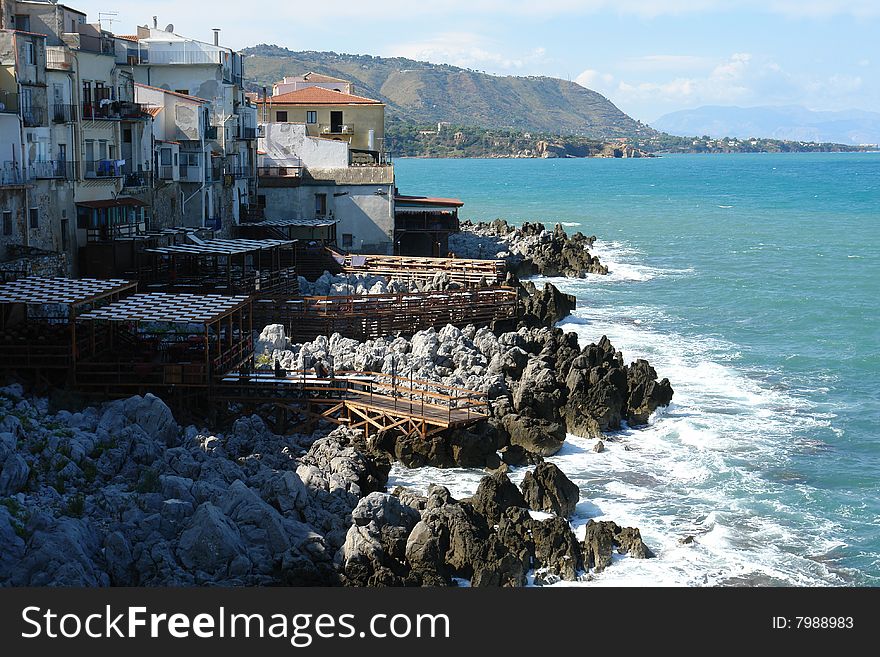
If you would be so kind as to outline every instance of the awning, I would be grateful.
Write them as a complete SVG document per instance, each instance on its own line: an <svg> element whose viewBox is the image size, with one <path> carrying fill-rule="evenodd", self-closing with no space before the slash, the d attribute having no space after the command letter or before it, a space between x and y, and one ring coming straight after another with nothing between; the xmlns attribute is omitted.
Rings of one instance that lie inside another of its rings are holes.
<svg viewBox="0 0 880 657"><path fill-rule="evenodd" d="M464 202L459 199L453 198L428 197L418 196L412 196L396 195L394 198L396 206L411 207L436 207L459 208L463 206Z"/></svg>
<svg viewBox="0 0 880 657"><path fill-rule="evenodd" d="M75 205L92 209L100 209L118 207L146 207L147 203L133 197L120 197L115 199L108 199L79 202Z"/></svg>

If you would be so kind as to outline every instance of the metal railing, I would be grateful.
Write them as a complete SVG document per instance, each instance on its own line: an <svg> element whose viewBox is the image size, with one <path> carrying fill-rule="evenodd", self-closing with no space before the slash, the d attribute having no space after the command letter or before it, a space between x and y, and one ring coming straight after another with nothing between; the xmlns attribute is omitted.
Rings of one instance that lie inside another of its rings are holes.
<svg viewBox="0 0 880 657"><path fill-rule="evenodd" d="M354 134L355 128L353 124L348 123L346 124L319 124L319 130L321 134L334 134L349 135Z"/></svg>
<svg viewBox="0 0 880 657"><path fill-rule="evenodd" d="M143 113L143 105L128 101L117 101L103 102L110 99L104 99L97 102L84 102L82 105L82 118L85 120L118 120L126 118L139 118Z"/></svg>
<svg viewBox="0 0 880 657"><path fill-rule="evenodd" d="M303 167L300 160L299 163L282 166L264 166L258 167L258 176L263 177L301 177Z"/></svg>
<svg viewBox="0 0 880 657"><path fill-rule="evenodd" d="M32 179L57 179L74 180L76 173L76 163L68 160L53 160L55 161L33 162L29 167L29 174Z"/></svg>
<svg viewBox="0 0 880 657"><path fill-rule="evenodd" d="M209 52L198 50L168 50L158 51L147 48L140 50L141 63L145 64L160 65L187 64L218 64L222 63L221 54L219 51Z"/></svg>
<svg viewBox="0 0 880 657"><path fill-rule="evenodd" d="M0 186L17 185L22 185L25 181L25 176L20 167L19 163L10 161L0 162Z"/></svg>
<svg viewBox="0 0 880 657"><path fill-rule="evenodd" d="M46 123L46 112L44 108L32 107L27 108L22 108L21 113L23 122L26 127L43 127Z"/></svg>
<svg viewBox="0 0 880 657"><path fill-rule="evenodd" d="M257 127L249 127L241 126L239 129L239 139L244 140L252 140L257 138Z"/></svg>
<svg viewBox="0 0 880 657"><path fill-rule="evenodd" d="M87 229L86 234L87 242L91 243L109 241L114 239L131 237L145 233L145 223L139 221L132 223L125 223L109 226L103 226Z"/></svg>
<svg viewBox="0 0 880 657"><path fill-rule="evenodd" d="M90 178L120 178L124 176L118 160L87 160L85 163L85 177Z"/></svg>
<svg viewBox="0 0 880 657"><path fill-rule="evenodd" d="M77 106L70 104L61 104L55 103L52 108L52 118L54 123L70 123L76 121L77 115Z"/></svg>
<svg viewBox="0 0 880 657"><path fill-rule="evenodd" d="M235 179L241 179L248 178L252 176L252 169L247 166L227 166L225 171L225 175L231 175Z"/></svg>
<svg viewBox="0 0 880 657"><path fill-rule="evenodd" d="M55 47L46 47L47 60L46 68L50 70L56 70L69 71L73 69L73 64L75 60L73 53L65 48Z"/></svg>
<svg viewBox="0 0 880 657"><path fill-rule="evenodd" d="M123 183L123 188L129 188L148 187L151 183L151 176L150 172L139 172L135 173L128 173L124 174Z"/></svg>
<svg viewBox="0 0 880 657"><path fill-rule="evenodd" d="M173 180L175 176L175 169L177 168L172 165L160 165L159 170L159 176L160 180Z"/></svg>

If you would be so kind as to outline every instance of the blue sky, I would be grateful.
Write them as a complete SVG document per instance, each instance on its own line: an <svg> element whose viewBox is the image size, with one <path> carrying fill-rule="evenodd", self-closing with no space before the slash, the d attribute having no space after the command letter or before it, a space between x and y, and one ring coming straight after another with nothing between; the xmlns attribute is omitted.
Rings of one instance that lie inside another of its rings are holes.
<svg viewBox="0 0 880 657"><path fill-rule="evenodd" d="M103 11L117 11L111 30L127 34L157 14L160 27L173 23L178 33L210 41L212 27L221 27L223 44L238 48L259 43L273 43L296 50L319 50L411 58L446 63L502 75L548 75L575 80L604 94L630 115L649 122L670 111L711 104L748 106L796 104L819 110L859 109L880 112L880 0L380 0L370 1L328 0L312 3L260 3L261 11L250 14L242 0L184 1L70 0L69 5L88 12L91 22Z"/></svg>

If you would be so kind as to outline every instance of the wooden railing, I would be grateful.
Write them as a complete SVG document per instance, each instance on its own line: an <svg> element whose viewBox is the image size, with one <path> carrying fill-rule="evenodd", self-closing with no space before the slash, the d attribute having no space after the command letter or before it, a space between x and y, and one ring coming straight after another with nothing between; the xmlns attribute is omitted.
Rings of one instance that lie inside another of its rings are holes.
<svg viewBox="0 0 880 657"><path fill-rule="evenodd" d="M468 290L350 296L300 297L281 302L271 301L258 301L254 303L255 324L282 323L293 340L303 341L338 332L344 336L360 340L374 339L388 335L410 334L433 327L439 328L448 324L461 327L468 325L487 326L496 321L516 318L518 314L518 294L515 289L497 287Z"/></svg>
<svg viewBox="0 0 880 657"><path fill-rule="evenodd" d="M503 282L505 274L505 263L501 260L478 260L472 259L369 255L365 256L347 255L337 257L344 273L362 273L406 280L432 280L437 273L445 273L450 281L469 287L480 285L484 282L490 284Z"/></svg>

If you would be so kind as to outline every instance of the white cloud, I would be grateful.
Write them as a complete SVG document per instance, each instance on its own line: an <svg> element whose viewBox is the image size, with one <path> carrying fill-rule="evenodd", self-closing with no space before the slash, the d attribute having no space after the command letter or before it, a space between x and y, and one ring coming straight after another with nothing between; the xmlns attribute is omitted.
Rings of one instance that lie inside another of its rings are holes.
<svg viewBox="0 0 880 657"><path fill-rule="evenodd" d="M701 70L711 66L712 62L709 58L687 55L654 54L643 56L626 58L618 64L618 68L622 70L637 72L683 71L688 70Z"/></svg>
<svg viewBox="0 0 880 657"><path fill-rule="evenodd" d="M576 83L584 87L595 90L607 89L614 79L613 75L606 73L602 73L592 69L585 70L574 79Z"/></svg>
<svg viewBox="0 0 880 657"><path fill-rule="evenodd" d="M499 52L498 45L482 35L468 32L445 32L422 41L396 44L383 49L382 55L404 57L416 60L450 64L466 68L514 71L543 60L546 53L545 47L537 47L525 53L514 55Z"/></svg>

